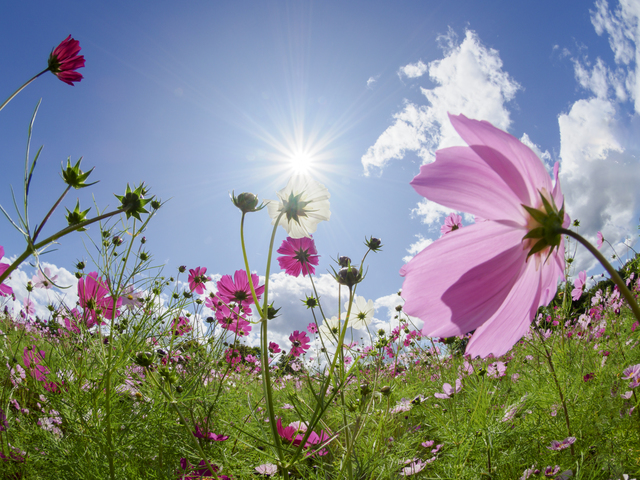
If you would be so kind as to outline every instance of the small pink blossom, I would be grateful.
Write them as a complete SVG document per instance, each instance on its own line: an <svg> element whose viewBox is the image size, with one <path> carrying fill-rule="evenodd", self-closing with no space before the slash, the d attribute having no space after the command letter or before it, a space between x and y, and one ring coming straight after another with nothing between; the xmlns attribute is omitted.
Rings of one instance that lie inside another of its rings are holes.
<svg viewBox="0 0 640 480"><path fill-rule="evenodd" d="M444 223L441 227L441 235L445 235L454 231L462 227L462 222L461 224L462 217L457 214L452 212L449 216L447 216Z"/></svg>
<svg viewBox="0 0 640 480"><path fill-rule="evenodd" d="M203 294L205 290L205 282L209 281L210 277L206 276L207 269L204 267L197 267L197 268L189 270L188 280L190 291L199 294Z"/></svg>
<svg viewBox="0 0 640 480"><path fill-rule="evenodd" d="M271 353L276 354L281 352L281 348L280 347L277 343L273 342L270 342L268 348Z"/></svg>
<svg viewBox="0 0 640 480"><path fill-rule="evenodd" d="M289 337L290 342L291 340L292 346L290 352L292 356L297 357L300 355L305 353L310 347L309 342L310 340L305 331L301 332L295 330Z"/></svg>
<svg viewBox="0 0 640 480"><path fill-rule="evenodd" d="M312 334L316 334L318 331L318 329L315 323L313 322L311 322L307 327L307 331Z"/></svg>
<svg viewBox="0 0 640 480"><path fill-rule="evenodd" d="M506 363L499 361L491 364L487 367L487 376L494 378L498 378L506 375Z"/></svg>
<svg viewBox="0 0 640 480"><path fill-rule="evenodd" d="M172 323L171 330L174 336L182 336L192 331L192 327L189 324L189 319L185 317L181 316L174 319Z"/></svg>
<svg viewBox="0 0 640 480"><path fill-rule="evenodd" d="M319 263L319 259L313 238L309 237L295 238L287 237L277 251L277 253L284 255L277 258L281 269L285 270L286 274L298 277L301 273L305 276L315 273L315 268Z"/></svg>
<svg viewBox="0 0 640 480"><path fill-rule="evenodd" d="M53 284L57 279L57 275L52 277L49 268L45 266L44 271L38 270L36 275L32 277L32 283L35 288L43 288L48 289L52 288Z"/></svg>
<svg viewBox="0 0 640 480"><path fill-rule="evenodd" d="M566 449L576 441L576 437L567 437L567 438L559 442L554 440L553 442L552 440L551 446L546 447L551 450L557 451Z"/></svg>
<svg viewBox="0 0 640 480"><path fill-rule="evenodd" d="M263 475L272 476L276 474L278 470L277 466L273 464L269 463L267 463L259 466L255 468L256 472Z"/></svg>
<svg viewBox="0 0 640 480"><path fill-rule="evenodd" d="M600 230L597 233L597 248L600 250L603 244L604 238Z"/></svg>
<svg viewBox="0 0 640 480"><path fill-rule="evenodd" d="M455 388L448 383L443 383L443 389L444 393L434 393L434 397L442 399L448 399L453 395L461 390L462 384L460 379L456 379L455 384Z"/></svg>
<svg viewBox="0 0 640 480"><path fill-rule="evenodd" d="M636 378L640 376L640 364L638 364L628 367L621 373L624 375L620 378L627 380L631 380Z"/></svg>
<svg viewBox="0 0 640 480"><path fill-rule="evenodd" d="M584 286L586 282L586 271L580 271L578 277L574 283L574 288L572 292L572 299L577 302L582 295Z"/></svg>

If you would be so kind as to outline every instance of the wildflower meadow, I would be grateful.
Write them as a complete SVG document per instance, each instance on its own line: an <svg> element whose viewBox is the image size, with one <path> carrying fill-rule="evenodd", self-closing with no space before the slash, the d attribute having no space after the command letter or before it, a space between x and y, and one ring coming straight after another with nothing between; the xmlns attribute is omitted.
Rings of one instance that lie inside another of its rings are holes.
<svg viewBox="0 0 640 480"><path fill-rule="evenodd" d="M324 251L312 235L331 220L330 191L314 178L297 173L269 199L233 192L228 203L215 208L236 209L238 222L229 232L243 248L235 269L214 280L215 265L163 265L156 261L145 236L149 223L162 219L163 203L146 184L123 184L114 209L100 209L106 199L96 198L94 208L66 198L69 191L90 188L97 179L81 161L62 163L60 195L35 223L30 217L30 182L38 173L39 150L27 149L22 192L14 192L15 212L3 206L6 233L12 227L24 237L24 252L0 252L0 306L0 478L13 479L393 479L404 477L428 479L640 479L640 308L640 257L634 251L628 260L611 265L602 253L611 247L601 234L595 247L580 236L580 221L567 216L557 165L550 174L530 147L484 120L450 114L451 125L467 145L442 148L406 188L450 209L475 216L474 223L463 225L461 216L452 212L441 227L442 236L398 269L404 280L392 330L373 329L373 303L358 292L369 279L368 260L386 252L380 232L361 232L362 250L346 256ZM88 259L71 266L78 280L75 305L52 299L46 319L36 315L29 298L18 312L3 303L15 294L6 281L20 266L33 265L27 292L68 288L41 261L41 254L55 243L64 250L66 235L84 235ZM270 323L282 313L270 295L270 275L278 271L307 280L312 294L299 299L306 307L308 328L291 330L288 342L279 343L270 336ZM80 42L69 36L51 51L47 68L20 87L0 108L47 71L68 85L83 81ZM328 308L316 285L320 254L336 259L331 274L339 290L338 305ZM247 249L245 229L257 215L270 217L272 229L260 253ZM608 274L595 278L570 270L577 250L591 251ZM52 218L64 218L67 226L57 231L49 225ZM250 332L259 333L259 345L245 341ZM37 119L38 105L28 126L29 134Z"/></svg>

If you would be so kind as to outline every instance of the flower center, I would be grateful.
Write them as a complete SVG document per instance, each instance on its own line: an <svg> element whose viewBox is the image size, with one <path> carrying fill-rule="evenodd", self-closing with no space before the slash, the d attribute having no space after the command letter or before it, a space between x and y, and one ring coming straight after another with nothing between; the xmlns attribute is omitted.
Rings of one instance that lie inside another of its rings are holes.
<svg viewBox="0 0 640 480"><path fill-rule="evenodd" d="M307 212L306 214L305 208L310 202L301 200L302 194L296 195L291 193L288 199L283 201L283 206L282 210L285 214L288 221L294 220L300 224L299 217L307 217Z"/></svg>

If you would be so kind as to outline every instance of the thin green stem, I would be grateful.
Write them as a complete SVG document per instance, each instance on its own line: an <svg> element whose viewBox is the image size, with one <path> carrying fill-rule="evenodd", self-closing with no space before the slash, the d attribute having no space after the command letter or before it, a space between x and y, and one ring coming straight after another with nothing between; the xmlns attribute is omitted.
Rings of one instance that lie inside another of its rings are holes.
<svg viewBox="0 0 640 480"><path fill-rule="evenodd" d="M4 273L0 274L0 284L29 257L33 254L37 254L37 250L74 231L99 221L124 212L128 209L125 208L121 208L114 211L85 221L68 227L62 230L40 242L29 247L6 269Z"/></svg>
<svg viewBox="0 0 640 480"><path fill-rule="evenodd" d="M37 228L32 238L32 242L35 242L40 232L54 211L59 205L69 191L71 187L68 186L50 210Z"/></svg>
<svg viewBox="0 0 640 480"><path fill-rule="evenodd" d="M640 321L640 309L633 295L626 285L624 281L618 273L599 251L590 243L580 235L568 229L560 228L559 233L564 234L575 239L589 250L603 266L607 271L616 285L618 286L619 290L624 297L638 321Z"/></svg>
<svg viewBox="0 0 640 480"><path fill-rule="evenodd" d="M253 300L260 317L264 316L258 300L257 295L255 291L255 287L251 279L251 273L248 260L244 238L244 225L245 213L243 212L241 220L240 231L241 243L244 262L249 284L251 291Z"/></svg>
<svg viewBox="0 0 640 480"><path fill-rule="evenodd" d="M34 81L34 80L48 71L49 71L49 67L33 77L24 84L19 88L1 105L0 106L0 111L21 91L27 86Z"/></svg>

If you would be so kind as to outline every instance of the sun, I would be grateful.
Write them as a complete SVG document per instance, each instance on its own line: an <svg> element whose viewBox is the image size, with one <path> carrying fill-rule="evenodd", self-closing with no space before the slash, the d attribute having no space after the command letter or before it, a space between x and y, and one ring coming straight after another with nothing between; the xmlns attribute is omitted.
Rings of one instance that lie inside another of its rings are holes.
<svg viewBox="0 0 640 480"><path fill-rule="evenodd" d="M290 168L294 173L299 174L309 174L313 168L314 161L314 157L310 153L303 151L296 151L292 153L289 159Z"/></svg>

